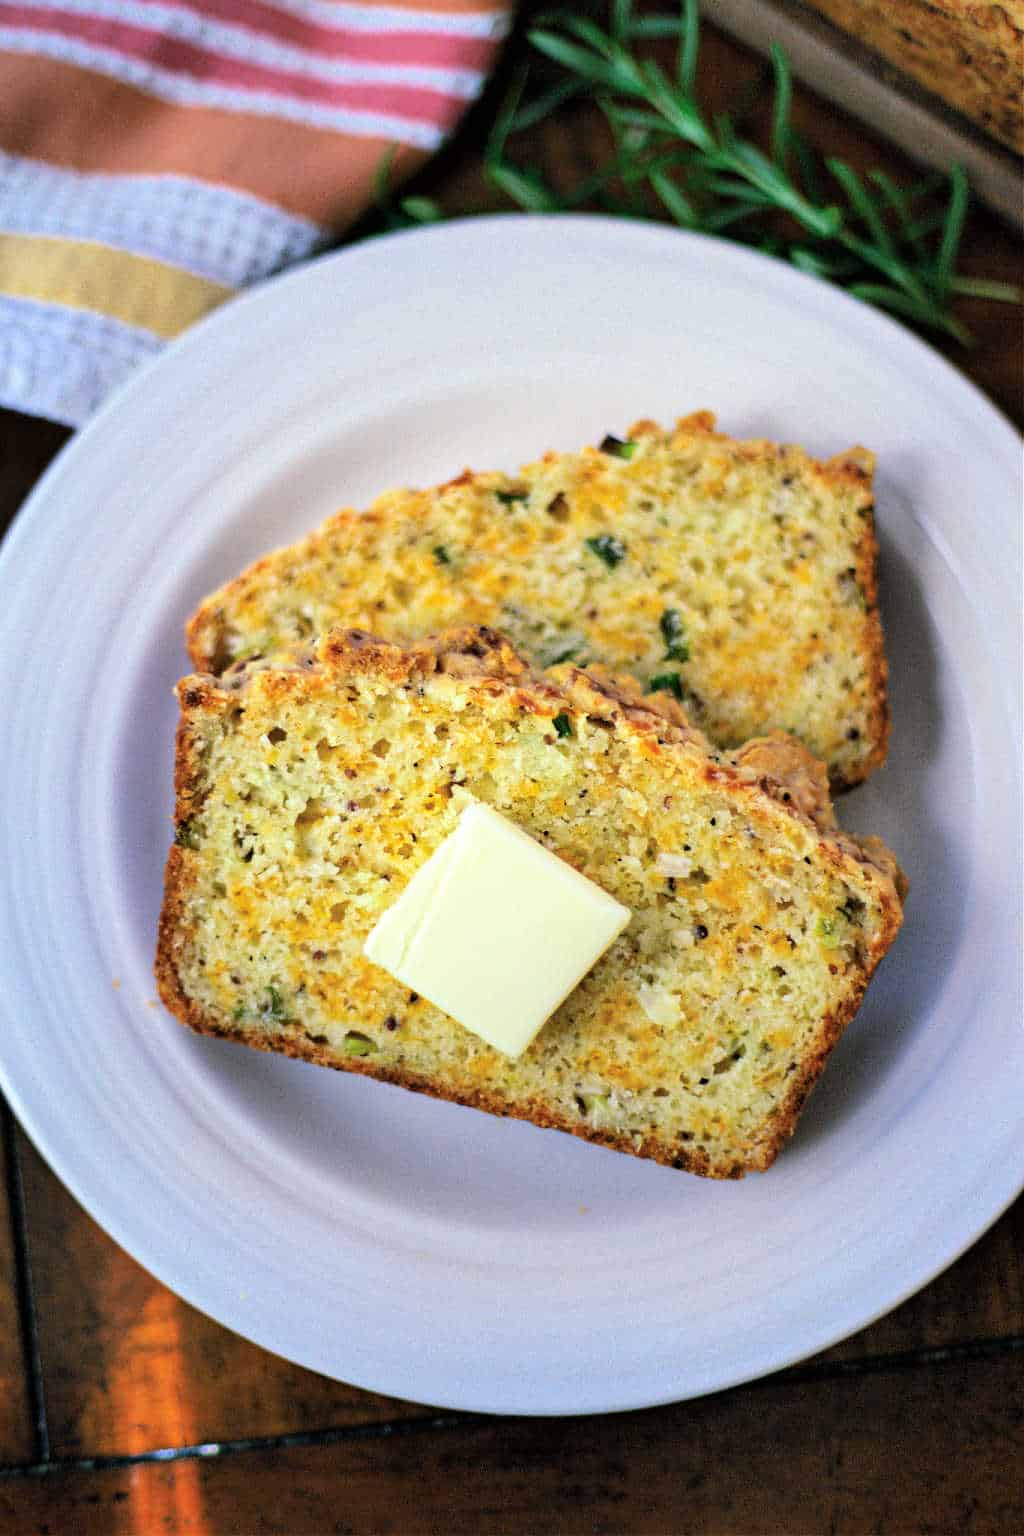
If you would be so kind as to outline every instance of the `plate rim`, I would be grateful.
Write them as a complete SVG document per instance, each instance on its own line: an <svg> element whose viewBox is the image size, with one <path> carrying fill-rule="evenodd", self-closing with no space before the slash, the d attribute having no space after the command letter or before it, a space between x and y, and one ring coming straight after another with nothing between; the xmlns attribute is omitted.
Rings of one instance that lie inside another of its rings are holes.
<svg viewBox="0 0 1024 1536"><path fill-rule="evenodd" d="M874 311L844 293L777 260L719 239L655 225L629 226L603 215L479 215L426 228L401 231L323 255L247 292L201 322L137 372L57 455L17 514L0 550L0 585L5 582L25 538L30 538L37 518L43 516L51 485L74 470L78 455L91 453L93 444L135 399L145 399L156 371L166 374L222 327L243 325L249 307L263 303L269 290L308 283L314 268L318 274L345 263L370 247L379 253L384 243L459 239L463 231L519 223L534 229L567 224L601 226L618 236L624 229L661 241L683 241L722 250L759 270L774 269L782 284L793 283L817 290L826 310L846 306L860 321L879 325L883 336L897 338L901 348L910 344L930 371L938 362L943 381L1007 434L1006 447L1015 449L1020 440L1015 428L977 386L925 342L890 317ZM101 1216L59 1153L54 1157L45 1133L9 1078L5 1061L0 1054L0 1084L12 1109L47 1162L92 1217L127 1251L177 1294L244 1338L254 1337L192 1294L179 1276L167 1277L139 1253L130 1235L125 1240L123 1223L108 1211ZM959 1248L896 1297L840 1335L830 1334L830 1344L858 1332L925 1286L973 1245L1012 1203L1024 1185L1024 1158L1004 1202L966 1237ZM515 1407L515 1412L537 1414L620 1411L682 1400L677 1391L664 1394L568 1409ZM818 1341L757 1373L782 1369L828 1346ZM747 1371L684 1395L697 1396L753 1379ZM502 1413L510 1410L498 1406L473 1408L476 1412ZM368 1389L406 1395L401 1388L372 1386ZM285 1355L308 1368L319 1369L307 1360Z"/></svg>

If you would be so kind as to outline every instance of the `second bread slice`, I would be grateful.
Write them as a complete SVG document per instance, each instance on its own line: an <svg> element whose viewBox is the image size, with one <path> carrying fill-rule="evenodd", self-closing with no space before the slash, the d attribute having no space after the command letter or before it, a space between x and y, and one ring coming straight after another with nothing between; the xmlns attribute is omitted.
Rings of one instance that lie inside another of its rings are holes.
<svg viewBox="0 0 1024 1536"><path fill-rule="evenodd" d="M702 412L665 431L646 421L597 448L546 456L517 474L469 473L430 491L392 491L363 513L344 510L304 540L268 556L205 601L187 627L190 652L196 671L218 672L235 661L310 640L333 625L364 628L391 639L411 641L458 623L499 628L535 666L600 663L638 678L645 690L673 691L707 735L728 747L777 728L796 735L829 766L833 788L856 784L885 758L887 739L886 667L877 605L870 455L860 448L821 463L798 448L733 440L714 431L714 417Z"/></svg>

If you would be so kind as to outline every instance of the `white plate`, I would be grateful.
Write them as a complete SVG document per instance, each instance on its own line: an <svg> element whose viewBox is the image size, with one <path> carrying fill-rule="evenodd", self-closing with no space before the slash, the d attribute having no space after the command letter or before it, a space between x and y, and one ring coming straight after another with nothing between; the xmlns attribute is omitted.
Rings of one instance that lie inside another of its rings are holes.
<svg viewBox="0 0 1024 1536"><path fill-rule="evenodd" d="M97 1221L173 1290L241 1334L303 1365L385 1393L466 1409L548 1414L633 1408L725 1388L817 1351L889 1309L947 1265L990 1224L1024 1183L1017 758L1020 463L1016 436L971 386L899 326L782 265L716 241L604 219L475 220L372 242L308 266L224 308L138 377L60 456L17 521L0 560L0 683L6 716L0 783L5 982L0 1057L4 1090L42 1152ZM902 856L913 883L905 931L812 1100L795 1141L769 1175L718 1185L398 1090L192 1036L154 1007L150 965L171 804L172 683L185 666L180 625L199 597L266 548L392 483L428 483L472 464L513 466L544 448L590 442L644 414L667 419L709 405L731 432L796 439L825 455L860 439L878 450L882 576L896 724L890 765L843 806L851 825L880 832Z"/></svg>

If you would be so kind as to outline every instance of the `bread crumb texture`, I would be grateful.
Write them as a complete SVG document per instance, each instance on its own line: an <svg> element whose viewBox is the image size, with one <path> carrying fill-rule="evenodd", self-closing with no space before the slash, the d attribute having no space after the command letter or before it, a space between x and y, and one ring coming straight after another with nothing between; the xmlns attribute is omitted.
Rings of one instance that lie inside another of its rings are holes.
<svg viewBox="0 0 1024 1536"><path fill-rule="evenodd" d="M768 1166L795 1125L801 1105L901 923L901 875L882 844L848 838L835 827L823 768L796 743L775 736L722 756L686 723L676 702L566 665L558 681L535 674L499 635L469 628L403 649L358 633L334 631L309 652L240 665L222 678L190 677L179 684L176 835L169 857L156 965L161 997L173 1012L197 1030L378 1077L504 1115L513 1115L698 1173L728 1178ZM633 920L518 1061L509 1060L363 958L366 935L474 798L493 807L631 909Z"/></svg>
<svg viewBox="0 0 1024 1536"><path fill-rule="evenodd" d="M391 491L362 513L344 510L302 541L267 557L206 600L188 624L188 645L196 671L218 673L234 662L311 640L334 625L363 628L399 641L415 640L456 624L497 627L534 666L601 663L639 678L644 688L673 692L715 743L729 747L778 728L795 735L828 764L834 789L856 784L884 759L887 746L886 668L876 586L871 454L857 448L822 464L795 447L733 440L714 431L714 417L706 412L681 420L671 432L641 421L622 439L570 454L551 453L513 475L467 472L439 489Z"/></svg>

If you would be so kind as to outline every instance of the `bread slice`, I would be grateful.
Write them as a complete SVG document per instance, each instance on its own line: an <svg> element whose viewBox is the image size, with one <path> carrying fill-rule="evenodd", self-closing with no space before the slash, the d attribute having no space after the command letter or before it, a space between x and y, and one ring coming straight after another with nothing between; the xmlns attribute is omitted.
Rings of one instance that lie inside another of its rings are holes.
<svg viewBox="0 0 1024 1536"><path fill-rule="evenodd" d="M768 1166L794 1128L800 1108L901 923L901 879L892 856L874 839L860 844L836 829L822 766L786 737L761 739L726 757L712 750L672 700L566 665L558 682L532 673L501 636L470 628L404 649L357 632L333 631L312 651L179 683L176 839L169 855L155 972L167 1008L195 1030L368 1075L496 1113L516 1116L700 1174L728 1178ZM474 799L491 805L630 908L631 923L517 1061L506 1058L364 958L361 948L372 927Z"/></svg>
<svg viewBox="0 0 1024 1536"><path fill-rule="evenodd" d="M714 416L700 412L666 432L648 421L633 425L626 441L545 457L514 475L469 472L431 491L392 491L363 513L344 510L297 544L269 556L205 600L188 625L187 638L195 670L217 673L236 660L311 640L333 625L365 628L390 639L412 640L459 623L494 626L539 668L563 660L598 662L683 698L690 716L720 745L732 746L776 728L795 734L829 765L833 788L854 785L884 760L887 744L886 666L876 596L871 455L859 448L821 464L796 447L733 440L714 432Z"/></svg>

